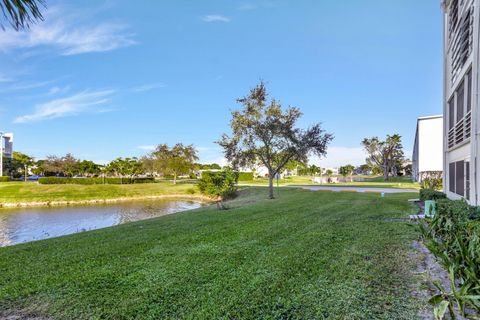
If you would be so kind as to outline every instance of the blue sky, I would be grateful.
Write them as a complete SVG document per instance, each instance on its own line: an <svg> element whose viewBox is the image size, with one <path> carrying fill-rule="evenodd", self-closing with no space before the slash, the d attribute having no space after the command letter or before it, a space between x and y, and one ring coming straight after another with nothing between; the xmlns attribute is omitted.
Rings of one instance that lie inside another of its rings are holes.
<svg viewBox="0 0 480 320"><path fill-rule="evenodd" d="M183 142L196 145L203 162L221 161L223 153L213 142L229 129L230 110L240 107L234 102L262 79L266 81L271 94L285 105L298 106L304 113L300 127L319 122L336 136L320 165L329 166L363 162L364 155L359 142L365 137L398 133L402 135L407 157L411 155L417 117L442 113L442 15L439 0L369 1L352 0L336 1L240 1L219 0L197 1L150 1L140 5L134 1L121 0L73 2L49 0L44 22L35 26L28 32L0 31L0 130L15 133L15 149L41 158L46 155L72 153L78 157L103 162L122 156L142 156L155 144Z"/></svg>

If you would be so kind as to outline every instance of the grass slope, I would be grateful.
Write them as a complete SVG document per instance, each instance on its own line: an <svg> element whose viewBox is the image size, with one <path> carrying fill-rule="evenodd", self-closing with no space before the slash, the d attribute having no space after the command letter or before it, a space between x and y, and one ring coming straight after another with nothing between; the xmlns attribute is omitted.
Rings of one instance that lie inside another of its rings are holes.
<svg viewBox="0 0 480 320"><path fill-rule="evenodd" d="M104 229L8 247L0 248L0 310L50 316L56 319L157 319L161 318L210 319L415 319L415 303L410 297L412 263L406 255L416 231L410 224L390 219L404 216L416 210L406 200L413 194L389 194L383 199L377 194L315 192L295 189L282 189L278 200L266 200L266 188L243 189L240 197L229 203L230 210L218 211L212 207Z"/></svg>
<svg viewBox="0 0 480 320"><path fill-rule="evenodd" d="M113 185L44 185L35 183L15 182L9 182L5 183L0 183L0 203L40 202L41 201L65 201L86 200L109 199L127 197L154 196L173 194L190 194L193 192L198 192L194 185L185 183L174 185L170 182L153 183L145 184Z"/></svg>

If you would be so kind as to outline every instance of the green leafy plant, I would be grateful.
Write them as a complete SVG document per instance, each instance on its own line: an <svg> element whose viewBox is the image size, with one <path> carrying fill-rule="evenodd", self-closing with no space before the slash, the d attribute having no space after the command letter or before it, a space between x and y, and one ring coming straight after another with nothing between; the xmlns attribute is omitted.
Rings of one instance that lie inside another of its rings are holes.
<svg viewBox="0 0 480 320"><path fill-rule="evenodd" d="M449 292L439 283L434 283L440 293L432 297L429 302L435 305L434 313L435 319L443 319L448 309L451 318L455 319L454 309L456 305L460 313L463 317L467 307L480 312L480 224L476 221L471 220L472 212L478 212L477 208L473 208L463 200L452 201L447 199L438 199L437 204L437 215L431 220L420 225L420 230L427 248L439 259L439 263L445 267L449 273L451 291Z"/></svg>
<svg viewBox="0 0 480 320"><path fill-rule="evenodd" d="M427 171L421 173L421 180L420 185L422 189L426 189L441 190L443 186L443 184L442 171Z"/></svg>
<svg viewBox="0 0 480 320"><path fill-rule="evenodd" d="M420 199L421 201L432 200L446 199L446 194L442 192L440 192L430 188L422 188L420 191Z"/></svg>
<svg viewBox="0 0 480 320"><path fill-rule="evenodd" d="M234 196L237 190L236 186L238 181L238 173L228 168L222 171L216 172L203 172L200 180L198 185L201 193L216 199L217 207L222 210L226 208L223 202L226 199Z"/></svg>

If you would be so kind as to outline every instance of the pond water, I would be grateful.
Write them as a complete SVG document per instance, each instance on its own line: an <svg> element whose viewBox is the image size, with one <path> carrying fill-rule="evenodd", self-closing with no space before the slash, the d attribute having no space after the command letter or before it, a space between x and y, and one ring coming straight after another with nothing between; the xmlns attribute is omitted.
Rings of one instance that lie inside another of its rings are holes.
<svg viewBox="0 0 480 320"><path fill-rule="evenodd" d="M152 218L198 208L206 204L193 201L171 200L131 202L101 205L34 208L10 209L0 209L0 247L37 240L107 227L130 222Z"/></svg>

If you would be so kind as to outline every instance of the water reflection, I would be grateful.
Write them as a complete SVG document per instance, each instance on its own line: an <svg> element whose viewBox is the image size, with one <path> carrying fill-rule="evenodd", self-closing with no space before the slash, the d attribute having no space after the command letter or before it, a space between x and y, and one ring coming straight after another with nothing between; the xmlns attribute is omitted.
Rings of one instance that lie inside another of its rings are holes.
<svg viewBox="0 0 480 320"><path fill-rule="evenodd" d="M31 241L91 230L140 220L152 218L178 212L197 208L203 205L201 202L170 200L164 200L160 201L119 203L107 205L42 208L14 209L0 209L0 247Z"/></svg>

